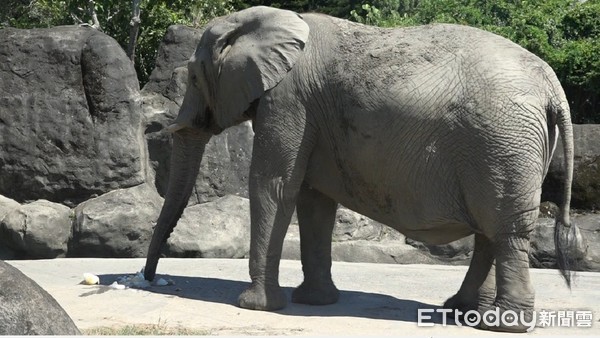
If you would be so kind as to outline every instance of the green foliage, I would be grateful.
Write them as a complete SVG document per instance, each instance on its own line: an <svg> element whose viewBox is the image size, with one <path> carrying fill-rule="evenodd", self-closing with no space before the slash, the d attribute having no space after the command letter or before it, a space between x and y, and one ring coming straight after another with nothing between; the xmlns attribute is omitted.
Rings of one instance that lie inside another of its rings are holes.
<svg viewBox="0 0 600 338"><path fill-rule="evenodd" d="M374 0L369 4L364 4L360 10L352 10L351 17L357 22L387 27L435 23L446 23L463 24L482 28L508 38L539 56L551 65L557 74L569 99L573 121L579 123L600 122L600 0L579 1L575 0L532 0L526 1L516 0L498 1L476 0L431 0L409 1L398 4L398 0Z"/></svg>
<svg viewBox="0 0 600 338"><path fill-rule="evenodd" d="M600 2L596 1L589 1L584 4L576 6L567 11L562 21L562 25L565 36L565 38L570 39L593 38L600 38Z"/></svg>
<svg viewBox="0 0 600 338"><path fill-rule="evenodd" d="M0 29L6 27L26 28L35 27L49 27L57 24L56 18L61 17L65 8L64 2L60 1L46 0L39 0L35 1L27 0L6 0L0 13Z"/></svg>
<svg viewBox="0 0 600 338"><path fill-rule="evenodd" d="M388 7L383 7L381 9L375 5L363 4L361 7L362 10L360 15L358 10L353 10L350 12L351 18L360 23L371 25L375 25L383 27L391 27L400 25L403 19L407 18L401 18L399 13L396 9L391 9Z"/></svg>

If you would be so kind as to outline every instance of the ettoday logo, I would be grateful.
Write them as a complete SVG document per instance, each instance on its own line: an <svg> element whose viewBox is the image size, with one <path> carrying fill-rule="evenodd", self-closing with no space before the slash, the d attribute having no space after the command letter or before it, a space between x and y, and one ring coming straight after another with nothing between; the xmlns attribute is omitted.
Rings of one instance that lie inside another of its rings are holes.
<svg viewBox="0 0 600 338"><path fill-rule="evenodd" d="M525 327L528 332L532 330L536 327L591 327L593 320L592 311L586 310L541 310L538 312L534 311L529 315L522 311L516 311L510 310L502 311L497 307L481 313L476 310L464 311L449 309L418 309L417 326L428 327L437 325L433 320L433 313L441 314L442 326L447 326L450 318L456 326L464 326L477 327L483 324L489 327Z"/></svg>

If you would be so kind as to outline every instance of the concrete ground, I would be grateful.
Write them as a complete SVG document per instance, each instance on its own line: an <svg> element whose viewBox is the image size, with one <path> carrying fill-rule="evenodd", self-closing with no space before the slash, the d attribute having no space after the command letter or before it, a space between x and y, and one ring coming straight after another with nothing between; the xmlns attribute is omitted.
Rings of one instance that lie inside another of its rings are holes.
<svg viewBox="0 0 600 338"><path fill-rule="evenodd" d="M57 299L81 329L139 323L179 326L204 330L211 335L353 335L462 336L466 335L506 337L510 334L488 332L451 323L443 327L441 315L433 316L433 327L421 327L417 325L417 309L436 309L458 289L466 271L465 266L407 265L333 262L333 279L340 290L339 303L326 306L309 306L290 303L285 309L274 312L251 311L237 307L237 297L249 284L247 259L160 259L157 276L172 280L175 285L151 287L145 290L130 289L120 290L107 287L120 277L133 274L142 268L145 259L57 259L29 261L8 261L39 284ZM576 277L572 290L568 289L556 270L531 269L536 295L536 310L548 310L547 314L569 314L569 311L583 310L592 312L591 328L575 327L586 322L573 320L572 326L537 327L530 335L600 335L600 273L580 272ZM302 281L300 261L283 260L280 269L280 282L289 297L294 287ZM81 285L82 275L87 272L99 275L101 285Z"/></svg>

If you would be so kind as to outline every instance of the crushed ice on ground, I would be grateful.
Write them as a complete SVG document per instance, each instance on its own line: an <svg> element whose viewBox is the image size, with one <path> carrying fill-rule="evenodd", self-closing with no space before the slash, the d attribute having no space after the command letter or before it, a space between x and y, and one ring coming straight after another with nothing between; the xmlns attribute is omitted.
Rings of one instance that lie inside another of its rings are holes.
<svg viewBox="0 0 600 338"><path fill-rule="evenodd" d="M118 284L116 280L115 282L112 283L109 287L114 289L121 290L125 289L126 287L126 286L122 284Z"/></svg>
<svg viewBox="0 0 600 338"><path fill-rule="evenodd" d="M154 282L154 285L159 286L164 286L169 285L169 282L162 278L160 278Z"/></svg>
<svg viewBox="0 0 600 338"><path fill-rule="evenodd" d="M143 272L144 270L142 267L141 271L136 273L132 275L127 275L119 277L110 285L107 287L114 289L121 290L131 288L141 289L145 289L154 286L162 286L175 285L174 281L170 279L166 280L162 278L155 279L152 283L146 280L145 280ZM91 273L83 273L83 280L80 284L89 285L93 285L100 284L100 281L99 277Z"/></svg>
<svg viewBox="0 0 600 338"><path fill-rule="evenodd" d="M114 287L119 289L132 288L144 289L153 286L161 286L174 285L175 283L171 280L166 280L162 278L155 279L152 283L146 280L145 280L143 271L145 270L142 267L141 271L133 275L122 276L118 278L114 284L119 285ZM121 288L120 286L124 286Z"/></svg>
<svg viewBox="0 0 600 338"><path fill-rule="evenodd" d="M139 272L133 275L122 276L118 278L117 278L116 282L121 285L124 285L125 287L134 288L140 288L142 289L147 288L151 286L151 283L149 281L145 280L144 276L142 272Z"/></svg>

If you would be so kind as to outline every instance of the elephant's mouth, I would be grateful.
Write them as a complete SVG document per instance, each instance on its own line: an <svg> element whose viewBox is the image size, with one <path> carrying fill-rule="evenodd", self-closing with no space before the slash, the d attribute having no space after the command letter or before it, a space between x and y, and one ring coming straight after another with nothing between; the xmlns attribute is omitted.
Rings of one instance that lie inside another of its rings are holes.
<svg viewBox="0 0 600 338"><path fill-rule="evenodd" d="M220 127L217 123L216 119L214 118L214 114L212 109L209 107L207 107L204 112L202 121L197 125L201 125L208 133L214 134L212 135L217 135L223 132L224 128Z"/></svg>
<svg viewBox="0 0 600 338"><path fill-rule="evenodd" d="M213 111L208 107L204 110L204 114L198 114L191 124L184 122L176 122L170 125L166 128L170 133L174 133L183 129L188 128L195 129L202 132L213 135L217 135L223 132L224 128L220 127L214 117Z"/></svg>

